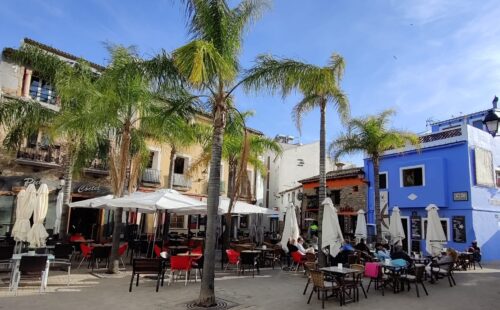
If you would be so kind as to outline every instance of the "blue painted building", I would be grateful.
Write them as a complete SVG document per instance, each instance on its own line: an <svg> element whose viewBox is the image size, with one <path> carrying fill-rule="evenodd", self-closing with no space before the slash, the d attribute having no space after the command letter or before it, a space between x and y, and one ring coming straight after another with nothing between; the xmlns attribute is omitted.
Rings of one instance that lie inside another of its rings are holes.
<svg viewBox="0 0 500 310"><path fill-rule="evenodd" d="M500 260L500 137L493 138L483 127L482 121L487 111L479 112L431 124L431 132L421 136L422 146L419 150L409 148L385 153L380 161L381 211L385 224L388 224L388 216L395 205L400 208L407 239L404 245L408 250L425 252L426 207L430 204L435 204L440 208L439 212L448 242L448 246L460 250L466 250L473 240L477 240L482 250L484 260ZM374 178L373 167L371 159L365 159L365 173L369 181L368 200L368 223L375 223L373 182Z"/></svg>

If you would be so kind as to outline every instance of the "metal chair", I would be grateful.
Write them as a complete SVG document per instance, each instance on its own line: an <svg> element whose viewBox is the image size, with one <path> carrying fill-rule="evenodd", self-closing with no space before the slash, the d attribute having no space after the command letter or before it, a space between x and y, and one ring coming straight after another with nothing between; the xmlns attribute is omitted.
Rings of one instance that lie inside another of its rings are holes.
<svg viewBox="0 0 500 310"><path fill-rule="evenodd" d="M67 272L68 278L67 284L69 287L70 281L71 265L71 261L74 250L73 246L70 244L56 244L54 250L54 254L55 260L50 263L54 266L58 266L56 265L62 266L67 268Z"/></svg>
<svg viewBox="0 0 500 310"><path fill-rule="evenodd" d="M18 288L21 277L25 278L28 277L32 278L34 277L38 278L39 276L41 282L40 285L39 293L42 293L45 289L45 285L47 278L46 270L47 264L47 256L33 256L23 255L20 261L18 270L14 270L13 281L11 284L11 289L15 291L16 296Z"/></svg>
<svg viewBox="0 0 500 310"><path fill-rule="evenodd" d="M425 266L416 266L414 269L414 274L405 274L401 275L401 279L406 283L408 284L408 290L409 292L411 286L410 284L415 282L415 286L417 297L420 297L419 291L419 287L418 285L420 284L424 290L427 296L428 294L424 282L423 282L425 270Z"/></svg>
<svg viewBox="0 0 500 310"><path fill-rule="evenodd" d="M313 289L310 294L307 303L308 305L314 292L317 292L318 296L318 300L321 296L322 303L322 307L324 310L324 303L327 296L327 292L331 291L339 297L341 307L344 303L344 299L342 287L336 281L330 282L331 281L326 282L324 277L324 273L319 271L311 270L310 273L313 284Z"/></svg>
<svg viewBox="0 0 500 310"><path fill-rule="evenodd" d="M1 246L0 249L0 266L2 266L10 269L11 267L11 259L14 253L14 245L10 246L10 245L6 246Z"/></svg>
<svg viewBox="0 0 500 310"><path fill-rule="evenodd" d="M111 247L109 246L97 246L92 250L91 259L92 268L92 272L94 271L94 267L98 267L96 268L99 269L99 265L98 265L101 260L104 260L106 263L106 268L109 264L109 259L111 252Z"/></svg>

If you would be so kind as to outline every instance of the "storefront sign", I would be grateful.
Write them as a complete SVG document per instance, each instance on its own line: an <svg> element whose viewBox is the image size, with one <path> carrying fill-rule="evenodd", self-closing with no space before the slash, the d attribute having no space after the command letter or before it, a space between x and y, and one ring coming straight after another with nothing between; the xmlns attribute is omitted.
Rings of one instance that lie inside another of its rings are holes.
<svg viewBox="0 0 500 310"><path fill-rule="evenodd" d="M24 186L26 187L30 185L31 184L35 185L35 187L39 187L37 186L41 185L41 180L39 178L27 177L25 178L24 179Z"/></svg>
<svg viewBox="0 0 500 310"><path fill-rule="evenodd" d="M418 240L422 239L422 218L419 216L412 216L411 219L411 239L414 240Z"/></svg>
<svg viewBox="0 0 500 310"><path fill-rule="evenodd" d="M89 192L99 192L100 190L100 185L90 185L86 184L84 185L80 185L76 190L76 192L80 193Z"/></svg>
<svg viewBox="0 0 500 310"><path fill-rule="evenodd" d="M468 201L468 192L466 191L462 191L464 192L453 192L453 201Z"/></svg>
<svg viewBox="0 0 500 310"><path fill-rule="evenodd" d="M453 233L453 241L457 243L466 243L466 231L465 216L454 216L452 217Z"/></svg>
<svg viewBox="0 0 500 310"><path fill-rule="evenodd" d="M99 184L85 183L77 183L73 185L73 193L86 195L84 194L95 195L104 195L109 194L111 193L110 189L106 187Z"/></svg>

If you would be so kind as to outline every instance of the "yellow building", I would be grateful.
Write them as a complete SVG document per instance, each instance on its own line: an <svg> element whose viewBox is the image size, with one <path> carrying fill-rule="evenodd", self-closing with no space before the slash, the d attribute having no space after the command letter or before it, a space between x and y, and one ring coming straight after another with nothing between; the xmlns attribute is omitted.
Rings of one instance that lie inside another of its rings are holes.
<svg viewBox="0 0 500 310"><path fill-rule="evenodd" d="M17 151L8 151L2 147L0 155L0 236L11 231L14 218L15 196L20 189L31 183L46 183L50 189L49 209L45 226L49 230L54 227L56 195L61 188L61 179L64 174L62 163L64 152L64 141L51 142L42 131L26 139ZM8 60L9 49L4 49L0 63L0 95L5 98L23 98L27 100L36 100L46 108L58 111L60 103L54 89L42 80L29 68L16 65ZM209 166L188 174L189 167L202 153L202 148L199 144L177 150L173 164L172 188L189 195L202 199L207 196ZM109 174L105 163L95 160L74 179L71 200L76 201L104 195L110 193ZM149 164L143 171L138 190L148 191L167 187L171 160L171 149L170 145L151 142L149 146L151 153ZM68 228L70 232L79 230L89 237L94 238L110 233L109 228L110 217L109 212L90 209L72 209ZM240 198L254 203L262 199L262 176L249 165L248 170L249 181L245 183L247 194ZM78 57L30 39L24 39L22 44L27 44L40 48L69 62L78 61ZM190 225L187 217L171 216L171 228L183 232L187 231L189 226L194 229L199 229L198 218L194 216ZM226 161L222 164L221 187L221 195L227 195L228 173L228 165ZM211 120L209 116L201 113L196 116L195 122L210 124ZM0 143L5 139L5 128L0 128ZM89 63L96 70L105 70L101 65ZM147 218L144 223L146 227L151 226L153 218ZM251 134L263 134L255 130L251 130Z"/></svg>

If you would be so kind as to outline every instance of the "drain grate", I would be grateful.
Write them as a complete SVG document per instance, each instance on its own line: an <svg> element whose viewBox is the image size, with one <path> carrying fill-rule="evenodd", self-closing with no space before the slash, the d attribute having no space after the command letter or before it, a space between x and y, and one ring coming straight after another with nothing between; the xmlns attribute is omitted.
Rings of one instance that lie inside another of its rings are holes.
<svg viewBox="0 0 500 310"><path fill-rule="evenodd" d="M197 302L192 302L187 304L187 309L194 310L201 310L205 309L218 310L223 310L232 308L236 306L237 306L237 304L233 302L228 301L221 299L216 299L216 305L213 306L208 308L203 307L199 307L196 303Z"/></svg>

